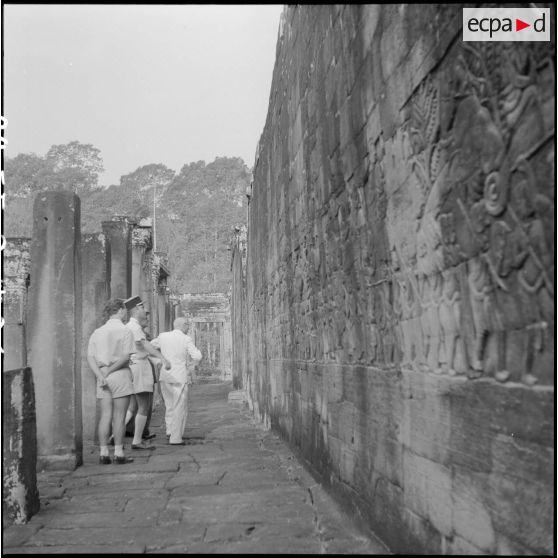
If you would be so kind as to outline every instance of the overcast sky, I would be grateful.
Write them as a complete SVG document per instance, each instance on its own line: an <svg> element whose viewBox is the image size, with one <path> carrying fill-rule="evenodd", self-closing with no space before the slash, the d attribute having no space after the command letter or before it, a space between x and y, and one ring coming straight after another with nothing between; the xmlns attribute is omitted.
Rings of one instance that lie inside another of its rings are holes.
<svg viewBox="0 0 558 558"><path fill-rule="evenodd" d="M243 157L249 168L253 166L257 142L263 129L267 112L279 22L282 5L11 5L4 5L4 113L10 123L5 133L9 143L4 153L9 157L28 151L44 155L51 145L77 140L100 148L106 170L99 183L106 185L118 183L120 177L147 163L162 163L177 171L186 163L205 159L208 164L217 156Z"/></svg>

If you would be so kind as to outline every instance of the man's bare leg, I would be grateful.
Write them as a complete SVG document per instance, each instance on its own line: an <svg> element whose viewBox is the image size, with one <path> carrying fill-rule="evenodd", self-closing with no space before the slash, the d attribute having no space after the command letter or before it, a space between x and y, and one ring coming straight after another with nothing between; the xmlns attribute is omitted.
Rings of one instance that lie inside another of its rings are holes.
<svg viewBox="0 0 558 558"><path fill-rule="evenodd" d="M121 457L124 455L123 450L125 427L125 418L127 409L129 404L130 396L126 396L113 399L113 431L115 446L115 457Z"/></svg>
<svg viewBox="0 0 558 558"><path fill-rule="evenodd" d="M100 448L100 455L109 457L108 446L108 442L110 434L113 411L113 400L109 398L100 399L100 417L98 427L98 432Z"/></svg>

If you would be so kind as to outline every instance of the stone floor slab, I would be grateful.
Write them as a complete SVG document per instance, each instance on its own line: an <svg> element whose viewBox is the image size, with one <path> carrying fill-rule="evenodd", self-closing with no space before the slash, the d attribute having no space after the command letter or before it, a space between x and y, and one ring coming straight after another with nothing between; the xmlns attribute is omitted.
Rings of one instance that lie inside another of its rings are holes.
<svg viewBox="0 0 558 558"><path fill-rule="evenodd" d="M6 554L95 554L143 554L146 546L137 544L115 545L103 545L97 544L95 545L87 545L81 546L73 545L34 547L16 547L4 548L3 551Z"/></svg>
<svg viewBox="0 0 558 558"><path fill-rule="evenodd" d="M15 547L22 545L34 535L37 531L43 527L43 522L38 520L39 519L35 517L33 524L29 523L24 525L12 525L5 529L3 529L3 534L2 541L3 547Z"/></svg>
<svg viewBox="0 0 558 558"><path fill-rule="evenodd" d="M38 475L43 507L25 526L13 526L4 531L4 552L32 554L124 553L173 554L197 553L240 554L269 553L309 554L326 553L386 553L385 549L357 531L275 433L263 430L244 410L229 404L227 396L232 386L228 384L193 385L186 437L191 444L183 446L167 446L162 417L163 405L155 408L150 429L157 436L151 441L156 450L143 450L133 453L129 449L130 439L126 439L127 451L135 460L133 464L102 466L98 465L98 446L87 446L83 466L72 472L46 472Z"/></svg>

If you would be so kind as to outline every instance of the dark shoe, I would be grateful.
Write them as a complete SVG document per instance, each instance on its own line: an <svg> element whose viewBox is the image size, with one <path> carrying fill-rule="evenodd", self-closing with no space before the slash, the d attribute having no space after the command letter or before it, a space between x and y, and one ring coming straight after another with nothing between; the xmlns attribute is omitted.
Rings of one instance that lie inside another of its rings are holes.
<svg viewBox="0 0 558 558"><path fill-rule="evenodd" d="M124 456L115 456L113 462L116 464L125 464L133 462L134 460L135 459Z"/></svg>
<svg viewBox="0 0 558 558"><path fill-rule="evenodd" d="M156 434L150 434L142 436L142 440L148 440L152 439L156 437Z"/></svg>
<svg viewBox="0 0 558 558"><path fill-rule="evenodd" d="M156 449L156 446L149 446L142 442L141 444L132 444L131 446L132 450L152 450Z"/></svg>
<svg viewBox="0 0 558 558"><path fill-rule="evenodd" d="M186 442L184 440L178 443L174 443L168 442L168 445L185 446L186 444Z"/></svg>
<svg viewBox="0 0 558 558"><path fill-rule="evenodd" d="M111 464L112 462L110 457L108 456L100 456L99 460L99 464Z"/></svg>

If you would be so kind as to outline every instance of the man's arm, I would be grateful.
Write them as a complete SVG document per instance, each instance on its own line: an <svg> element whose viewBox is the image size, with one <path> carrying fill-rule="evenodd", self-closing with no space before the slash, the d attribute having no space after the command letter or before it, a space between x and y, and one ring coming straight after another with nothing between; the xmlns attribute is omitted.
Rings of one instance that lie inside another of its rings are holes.
<svg viewBox="0 0 558 558"><path fill-rule="evenodd" d="M109 366L101 367L103 374L105 378L112 373L124 367L127 367L129 363L129 359L130 355L126 354L119 358L119 359Z"/></svg>
<svg viewBox="0 0 558 558"><path fill-rule="evenodd" d="M87 361L91 369L94 373L98 380L101 386L102 386L106 385L106 381L104 376L100 369L94 356L89 354L87 356Z"/></svg>
<svg viewBox="0 0 558 558"><path fill-rule="evenodd" d="M188 353L193 360L199 362L202 358L202 354L199 350L194 344L190 337L186 335L186 339L185 346Z"/></svg>
<svg viewBox="0 0 558 558"><path fill-rule="evenodd" d="M142 340L143 348L149 355L158 358L162 360L164 364L166 369L171 369L171 364L162 354L160 350L155 348L152 343L146 340Z"/></svg>

